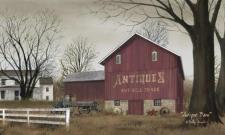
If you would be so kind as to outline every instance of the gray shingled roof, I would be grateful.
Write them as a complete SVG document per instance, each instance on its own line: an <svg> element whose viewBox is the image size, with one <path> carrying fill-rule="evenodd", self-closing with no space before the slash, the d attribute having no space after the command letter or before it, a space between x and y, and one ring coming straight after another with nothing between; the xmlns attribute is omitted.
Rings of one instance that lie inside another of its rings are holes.
<svg viewBox="0 0 225 135"><path fill-rule="evenodd" d="M19 74L19 71L17 70L2 70L4 71L0 71L0 76L5 76L6 73L7 75L12 76L17 76L16 72L17 73ZM22 70L22 72L24 75L26 71L24 70ZM34 71L35 70L31 71L34 72ZM5 73L5 74L4 74L4 73Z"/></svg>
<svg viewBox="0 0 225 135"><path fill-rule="evenodd" d="M87 81L93 81L104 80L105 78L104 71L91 71L89 72L85 72L75 73L67 75L65 79L62 81L67 82L72 82Z"/></svg>
<svg viewBox="0 0 225 135"><path fill-rule="evenodd" d="M41 85L42 84L44 85L47 84L45 85L49 84L53 84L53 79L51 77L47 77L43 78L43 77L39 79Z"/></svg>

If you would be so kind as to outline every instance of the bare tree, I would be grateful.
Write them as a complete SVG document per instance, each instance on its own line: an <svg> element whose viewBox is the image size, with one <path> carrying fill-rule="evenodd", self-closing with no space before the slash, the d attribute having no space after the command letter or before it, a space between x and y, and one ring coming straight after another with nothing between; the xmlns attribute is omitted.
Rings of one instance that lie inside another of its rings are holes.
<svg viewBox="0 0 225 135"><path fill-rule="evenodd" d="M44 75L49 72L52 63L56 45L55 42L59 28L59 19L51 12L46 10L38 13L34 15L22 17L5 15L6 16L2 16L1 26L0 48L1 68L1 73L9 79L13 80L20 85L21 95L22 100L31 98L34 89L36 84L40 77ZM13 71L16 76L12 76L5 70L9 69Z"/></svg>
<svg viewBox="0 0 225 135"><path fill-rule="evenodd" d="M163 46L165 47L168 43L168 30L167 30L165 25L161 24L159 21L155 21L151 20L153 21L148 21L142 25L140 29L136 31L138 32L137 33L142 35L158 44Z"/></svg>
<svg viewBox="0 0 225 135"><path fill-rule="evenodd" d="M57 101L58 101L64 98L65 93L64 92L63 78L61 77L59 78L53 82L54 88L54 100Z"/></svg>
<svg viewBox="0 0 225 135"><path fill-rule="evenodd" d="M216 64L220 67L218 81L216 89L217 101L218 108L219 108L222 113L224 113L225 111L225 31L224 31L222 36L219 32L219 30L218 27L215 31L219 44L221 52L221 60L219 64Z"/></svg>
<svg viewBox="0 0 225 135"><path fill-rule="evenodd" d="M91 46L94 46L89 42L88 42L87 38L81 37L79 37L75 40L69 45L68 46L65 51L63 57L61 61L61 65L63 72L63 76L66 77L66 75L73 73L86 71L90 70L91 65L92 61L96 58L96 54L95 49Z"/></svg>
<svg viewBox="0 0 225 135"><path fill-rule="evenodd" d="M215 87L214 64L214 34L215 26L221 5L222 0L151 0L147 1L137 0L99 0L98 3L100 6L99 12L105 15L106 20L118 17L122 17L129 21L133 23L127 25L132 26L141 24L146 21L150 19L161 19L167 22L173 22L174 24L178 24L178 28L183 28L188 34L191 40L193 45L194 77L193 85L192 94L189 107L189 112L192 113L202 112L207 113L212 112L210 119L214 122L221 122L215 100Z"/></svg>

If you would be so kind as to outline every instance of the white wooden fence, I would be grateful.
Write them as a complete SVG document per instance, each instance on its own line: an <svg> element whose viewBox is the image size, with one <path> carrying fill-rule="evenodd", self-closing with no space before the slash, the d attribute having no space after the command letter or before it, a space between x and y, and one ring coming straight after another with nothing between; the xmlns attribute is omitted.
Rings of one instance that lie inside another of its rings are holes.
<svg viewBox="0 0 225 135"><path fill-rule="evenodd" d="M0 120L2 120L4 125L5 121L14 122L25 122L29 125L31 123L47 124L62 125L66 125L66 127L69 127L70 117L70 109L68 108L63 108L45 109L27 108L9 109L5 109L7 108L1 109L0 107Z"/></svg>

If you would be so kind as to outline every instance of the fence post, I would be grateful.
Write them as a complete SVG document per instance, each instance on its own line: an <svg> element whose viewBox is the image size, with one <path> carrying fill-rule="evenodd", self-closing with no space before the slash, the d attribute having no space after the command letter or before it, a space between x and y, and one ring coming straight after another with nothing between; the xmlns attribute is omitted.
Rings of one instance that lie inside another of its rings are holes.
<svg viewBox="0 0 225 135"><path fill-rule="evenodd" d="M27 109L27 122L29 127L30 123L30 119L29 114L29 112L30 114L29 109Z"/></svg>
<svg viewBox="0 0 225 135"><path fill-rule="evenodd" d="M3 125L5 125L5 109L2 109L2 113Z"/></svg>
<svg viewBox="0 0 225 135"><path fill-rule="evenodd" d="M70 110L71 109L67 108L66 107L65 118L66 127L69 128L69 124L70 116Z"/></svg>

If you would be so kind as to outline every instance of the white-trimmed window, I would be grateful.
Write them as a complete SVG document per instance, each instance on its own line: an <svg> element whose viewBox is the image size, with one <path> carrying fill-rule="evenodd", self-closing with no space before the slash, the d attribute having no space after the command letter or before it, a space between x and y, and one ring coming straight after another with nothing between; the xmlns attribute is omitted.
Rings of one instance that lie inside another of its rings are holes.
<svg viewBox="0 0 225 135"><path fill-rule="evenodd" d="M154 106L161 106L161 99L154 99Z"/></svg>
<svg viewBox="0 0 225 135"><path fill-rule="evenodd" d="M1 79L1 85L6 85L6 79Z"/></svg>
<svg viewBox="0 0 225 135"><path fill-rule="evenodd" d="M46 96L46 100L48 101L49 100L49 96Z"/></svg>
<svg viewBox="0 0 225 135"><path fill-rule="evenodd" d="M49 92L49 87L46 87L46 92Z"/></svg>
<svg viewBox="0 0 225 135"><path fill-rule="evenodd" d="M1 99L5 99L5 91L1 91Z"/></svg>
<svg viewBox="0 0 225 135"><path fill-rule="evenodd" d="M120 106L120 100L114 100L114 106Z"/></svg>
<svg viewBox="0 0 225 135"><path fill-rule="evenodd" d="M155 51L153 51L152 54L152 61L158 61L158 53Z"/></svg>
<svg viewBox="0 0 225 135"><path fill-rule="evenodd" d="M17 90L14 92L15 98L15 100L19 100L19 90Z"/></svg>
<svg viewBox="0 0 225 135"><path fill-rule="evenodd" d="M117 55L116 56L116 64L121 64L121 55L119 54Z"/></svg>
<svg viewBox="0 0 225 135"><path fill-rule="evenodd" d="M16 81L15 81L15 85L21 85Z"/></svg>

